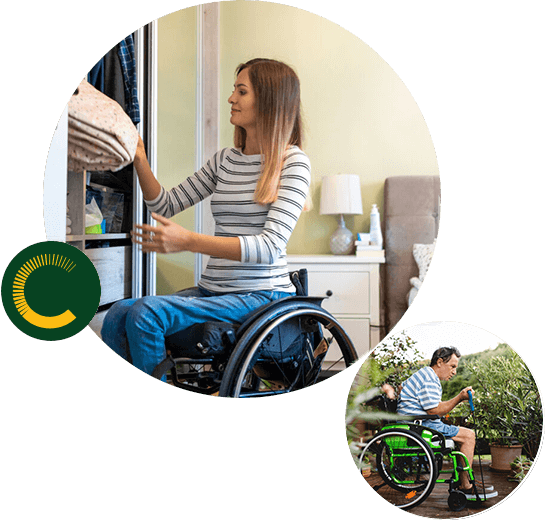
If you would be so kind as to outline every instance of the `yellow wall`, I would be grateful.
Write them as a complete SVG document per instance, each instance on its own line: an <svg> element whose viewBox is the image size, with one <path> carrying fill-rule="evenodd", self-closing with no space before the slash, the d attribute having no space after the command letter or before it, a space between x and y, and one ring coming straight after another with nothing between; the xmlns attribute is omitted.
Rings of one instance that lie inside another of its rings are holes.
<svg viewBox="0 0 545 520"><path fill-rule="evenodd" d="M195 134L196 32L197 8L187 8L158 19L158 55L157 174L159 182L168 189L178 184L195 170ZM157 294L170 294L180 289L194 285L194 256L191 252L165 255L157 255ZM194 208L174 216L173 221L189 229L194 229Z"/></svg>
<svg viewBox="0 0 545 520"><path fill-rule="evenodd" d="M266 2L226 2L221 4L221 43L222 99L226 100L232 89L234 68L240 63L259 56L282 60L293 67L300 77L307 138L304 148L312 163L314 210L302 215L289 243L288 254L329 253L329 237L337 225L335 217L319 215L321 177L341 173L359 174L361 178L364 215L347 218L347 225L355 232L369 231L369 213L373 203L382 206L384 178L396 175L438 175L437 160L429 132L421 113L410 93L395 72L370 48L358 38L339 26L323 18L300 9ZM233 138L226 104L221 129L221 145L228 146Z"/></svg>
<svg viewBox="0 0 545 520"><path fill-rule="evenodd" d="M222 2L220 14L221 100L220 145L232 146L233 127L229 122L229 107L227 100L232 90L235 68L240 63L256 57L267 57L285 61L295 69L301 80L306 139L304 148L312 163L314 209L302 215L288 246L288 254L322 253L329 253L329 237L337 225L335 217L319 215L321 180L323 176L341 173L359 174L361 178L364 215L346 218L348 227L355 232L369 231L369 211L374 202L382 209L384 179L390 175L438 175L438 166L432 141L422 114L407 88L388 64L361 40L334 23L303 10L267 2ZM164 96L168 80L168 99L160 100L160 139L168 139L172 144L180 142L179 128L174 120L179 114L169 114L165 107L184 107L185 111L193 110L194 103L185 103L191 98L189 78L164 76L166 70L194 63L194 55L178 41L187 38L187 27L195 10L191 8L165 17L160 24L160 96ZM168 150L165 143L160 142L159 151L162 164L168 164L169 172L182 170L177 163L181 150L175 147ZM167 261L162 259L157 279L171 280L171 273L166 270ZM192 271L193 262L184 256L182 270ZM173 122L162 126L163 118L172 118ZM167 43L170 36L178 38L175 42ZM166 136L169 131L177 131L176 136ZM162 33L167 27L171 36ZM173 269L176 261L168 262ZM173 285L169 281L160 287ZM193 143L184 143L189 149Z"/></svg>

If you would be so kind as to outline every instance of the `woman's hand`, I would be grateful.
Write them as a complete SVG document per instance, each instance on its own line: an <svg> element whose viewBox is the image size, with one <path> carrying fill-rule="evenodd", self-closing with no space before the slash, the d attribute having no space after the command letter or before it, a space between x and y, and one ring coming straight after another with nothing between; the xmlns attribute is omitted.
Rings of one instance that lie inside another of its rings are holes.
<svg viewBox="0 0 545 520"><path fill-rule="evenodd" d="M148 162L147 161L147 156L144 143L143 142L142 138L139 134L138 136L138 140L134 161L136 163L140 163L144 161Z"/></svg>
<svg viewBox="0 0 545 520"><path fill-rule="evenodd" d="M170 220L155 213L152 213L152 217L163 225L159 227L144 224L142 225L135 225L135 230L131 232L131 238L133 242L141 246L143 252L171 253L191 250L190 246L192 238L194 234Z"/></svg>
<svg viewBox="0 0 545 520"><path fill-rule="evenodd" d="M161 186L153 174L150 167L146 153L145 146L140 135L139 136L134 161L134 165L145 200L150 201L156 199L161 192Z"/></svg>
<svg viewBox="0 0 545 520"><path fill-rule="evenodd" d="M152 217L163 225L159 227L148 225L135 225L135 229L131 233L131 238L134 243L140 245L143 252L171 253L185 251L213 256L237 261L241 259L240 240L236 237L217 237L200 234L190 231L162 216L152 212Z"/></svg>

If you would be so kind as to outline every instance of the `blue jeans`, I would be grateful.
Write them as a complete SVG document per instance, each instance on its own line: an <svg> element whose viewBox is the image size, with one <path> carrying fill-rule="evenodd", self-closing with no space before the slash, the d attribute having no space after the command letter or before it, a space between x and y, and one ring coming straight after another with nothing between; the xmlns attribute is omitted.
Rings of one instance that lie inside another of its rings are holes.
<svg viewBox="0 0 545 520"><path fill-rule="evenodd" d="M278 299L293 295L285 292L261 291L249 293L215 293L196 287L187 289L171 295L146 297L119 301L110 308L104 320L101 333L103 341L119 355L147 374L151 374L156 366L166 357L165 337L198 323L209 321L223 321L238 324L242 323L247 315L266 304Z"/></svg>

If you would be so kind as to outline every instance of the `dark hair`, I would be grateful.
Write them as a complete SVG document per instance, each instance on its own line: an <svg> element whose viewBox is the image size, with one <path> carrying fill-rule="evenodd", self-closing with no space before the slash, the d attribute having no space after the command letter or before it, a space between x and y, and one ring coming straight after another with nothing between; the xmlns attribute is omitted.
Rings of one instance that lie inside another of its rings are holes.
<svg viewBox="0 0 545 520"><path fill-rule="evenodd" d="M448 362L453 354L458 358L462 358L459 350L454 347L441 347L434 352L431 359L430 366L432 367L437 364L438 360L441 359L445 362Z"/></svg>

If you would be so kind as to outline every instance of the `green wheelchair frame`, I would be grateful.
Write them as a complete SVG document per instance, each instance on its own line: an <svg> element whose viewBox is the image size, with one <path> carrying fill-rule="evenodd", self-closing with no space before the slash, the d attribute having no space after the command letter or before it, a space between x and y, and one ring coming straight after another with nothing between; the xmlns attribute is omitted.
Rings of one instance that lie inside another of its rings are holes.
<svg viewBox="0 0 545 520"><path fill-rule="evenodd" d="M465 454L448 445L444 434L416 423L396 423L384 426L380 432L386 432L390 430L407 430L417 435L427 443L434 456L436 468L436 477L433 477L434 484L449 484L448 504L451 510L460 511L466 507L468 501L475 502L482 502L475 485L475 479L473 471ZM397 457L414 457L418 447L409 446L410 440L405 441L405 445L399 445L399 437L385 438L384 440L391 450L390 460L391 468L395 466ZM461 491L456 490L460 485L460 471L467 471L469 480L473 487L473 491L477 499L470 499ZM443 460L446 456L451 459L452 469L443 469ZM397 480L396 475L392 473L389 477ZM426 416L425 419L432 419L436 416ZM401 479L397 484L406 484ZM433 485L428 494L432 491ZM415 417L417 420L421 417Z"/></svg>
<svg viewBox="0 0 545 520"><path fill-rule="evenodd" d="M470 503L480 503L486 501L486 494L479 494L475 482L474 473L465 454L456 449L454 441L447 439L442 433L417 423L398 422L386 424L374 437L364 444L359 459L362 466L367 463L372 469L366 480L387 501L402 509L409 509L422 503L430 495L436 484L448 484L448 507L454 511L461 511ZM461 471L467 471L474 498L459 490ZM413 416L412 420L434 419L440 416Z"/></svg>

